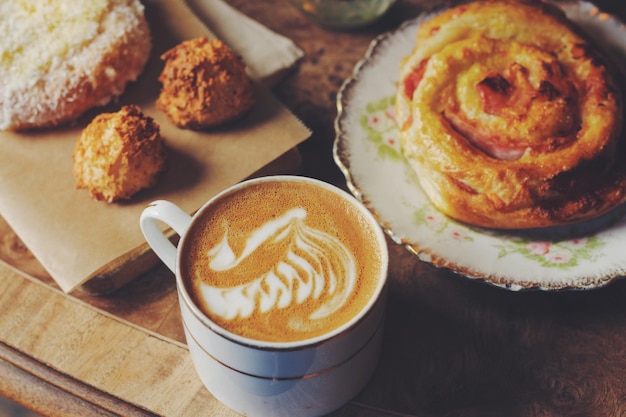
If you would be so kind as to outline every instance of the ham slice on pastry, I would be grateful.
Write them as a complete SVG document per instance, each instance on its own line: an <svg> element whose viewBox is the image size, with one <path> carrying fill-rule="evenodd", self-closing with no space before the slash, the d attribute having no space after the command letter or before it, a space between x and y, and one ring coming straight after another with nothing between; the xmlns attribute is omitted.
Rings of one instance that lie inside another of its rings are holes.
<svg viewBox="0 0 626 417"><path fill-rule="evenodd" d="M557 9L539 2L498 0L470 3L447 10L420 26L414 51L403 60L396 102L403 155L417 174L422 187L435 206L448 215L463 222L483 227L513 229L553 226L582 221L603 214L626 200L626 155L622 129L622 95L612 72L598 52Z"/></svg>

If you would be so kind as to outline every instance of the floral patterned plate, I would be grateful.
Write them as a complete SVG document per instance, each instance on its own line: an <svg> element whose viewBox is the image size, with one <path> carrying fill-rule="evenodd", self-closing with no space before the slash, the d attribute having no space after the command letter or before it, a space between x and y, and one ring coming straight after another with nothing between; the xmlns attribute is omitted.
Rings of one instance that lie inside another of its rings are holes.
<svg viewBox="0 0 626 417"><path fill-rule="evenodd" d="M575 238L563 237L575 235L571 228L546 230L541 233L510 233L486 230L467 226L445 216L434 207L422 191L413 172L404 161L399 148L398 133L394 119L394 105L396 85L400 62L412 50L417 26L433 14L425 14L407 22L396 30L376 38L350 78L345 81L339 92L334 155L336 162L345 175L351 192L367 206L390 237L396 242L404 245L423 260L461 274L512 290L531 289L553 290L574 288L582 289L602 286L626 274L626 220L612 214L596 221L607 224L595 232ZM585 1L561 4L566 14L613 54L626 58L626 29L617 18L598 11L595 6Z"/></svg>

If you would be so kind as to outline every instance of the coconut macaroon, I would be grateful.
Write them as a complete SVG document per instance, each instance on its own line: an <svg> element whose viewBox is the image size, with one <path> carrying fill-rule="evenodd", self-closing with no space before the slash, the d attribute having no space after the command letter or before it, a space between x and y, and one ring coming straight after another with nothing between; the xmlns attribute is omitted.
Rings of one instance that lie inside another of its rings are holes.
<svg viewBox="0 0 626 417"><path fill-rule="evenodd" d="M166 114L173 124L179 127L199 130L218 126L238 118L248 111L255 102L253 82L247 73L242 59L238 56L220 40L211 41L204 36L196 39L185 41L164 53L161 57L165 62L164 68L159 78L162 88L157 101L157 107Z"/></svg>
<svg viewBox="0 0 626 417"><path fill-rule="evenodd" d="M134 81L143 70L150 54L151 44L149 28L144 16L144 7L139 0L51 0L47 1L13 0L0 2L0 92L0 130L19 130L55 126L75 119L92 107L103 105L123 93L129 81Z"/></svg>
<svg viewBox="0 0 626 417"><path fill-rule="evenodd" d="M82 132L73 153L73 171L77 189L87 189L92 197L97 200L111 202L130 199L137 192L155 185L160 172L163 171L166 152L158 124L151 118L143 115L139 107L135 105L129 105L114 113L104 113L97 116Z"/></svg>

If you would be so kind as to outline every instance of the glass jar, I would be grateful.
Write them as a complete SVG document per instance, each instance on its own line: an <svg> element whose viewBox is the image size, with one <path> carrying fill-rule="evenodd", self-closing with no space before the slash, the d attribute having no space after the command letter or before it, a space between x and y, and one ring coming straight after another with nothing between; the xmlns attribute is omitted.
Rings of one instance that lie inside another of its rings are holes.
<svg viewBox="0 0 626 417"><path fill-rule="evenodd" d="M292 4L308 17L317 23L323 26L335 29L351 29L361 27L373 22L383 15L396 0L290 0Z"/></svg>

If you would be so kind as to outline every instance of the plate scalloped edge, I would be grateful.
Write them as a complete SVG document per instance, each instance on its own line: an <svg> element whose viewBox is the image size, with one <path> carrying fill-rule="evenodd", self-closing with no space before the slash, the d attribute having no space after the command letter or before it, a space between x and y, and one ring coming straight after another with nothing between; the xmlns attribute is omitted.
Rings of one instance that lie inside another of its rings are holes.
<svg viewBox="0 0 626 417"><path fill-rule="evenodd" d="M370 210L388 236L425 262L467 277L510 290L546 290L589 289L604 286L623 276L626 269L626 222L621 221L592 236L569 239L552 239L523 236L512 234L505 235L464 225L446 217L435 209L422 192L413 173L403 159L393 134L393 103L400 59L410 52L418 25L446 8L441 6L424 12L415 18L406 21L394 30L382 34L373 39L363 58L356 64L352 73L344 82L338 91L333 158L345 177L349 191ZM602 36L609 36L609 47L626 55L626 27L619 19L601 12L594 4L583 1L570 1L559 4L573 20L583 19L596 32L600 27ZM615 216L609 216L602 221L615 223ZM385 176L394 176L394 181L386 181ZM517 274L526 268L525 274Z"/></svg>

